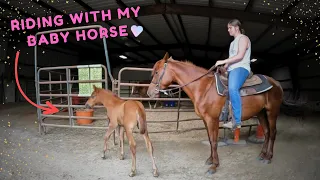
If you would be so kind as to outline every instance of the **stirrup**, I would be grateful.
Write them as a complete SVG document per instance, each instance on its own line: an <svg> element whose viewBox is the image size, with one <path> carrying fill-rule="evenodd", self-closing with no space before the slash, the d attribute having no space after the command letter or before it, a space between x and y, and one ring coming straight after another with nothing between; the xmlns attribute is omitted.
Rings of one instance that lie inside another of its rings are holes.
<svg viewBox="0 0 320 180"><path fill-rule="evenodd" d="M228 128L232 130L233 131L238 128L241 128L241 124L236 124L231 121L228 122L223 124L224 129L225 128Z"/></svg>

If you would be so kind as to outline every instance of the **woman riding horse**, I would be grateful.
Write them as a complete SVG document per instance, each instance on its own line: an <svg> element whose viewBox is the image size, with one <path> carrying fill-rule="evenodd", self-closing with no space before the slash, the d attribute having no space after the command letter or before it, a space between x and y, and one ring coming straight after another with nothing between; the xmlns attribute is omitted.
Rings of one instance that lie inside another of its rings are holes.
<svg viewBox="0 0 320 180"><path fill-rule="evenodd" d="M236 19L232 19L228 24L228 31L230 35L234 37L234 40L231 42L229 50L229 58L224 60L220 60L216 62L215 66L224 65L228 72L228 90L235 122L234 125L231 121L223 125L224 127L232 129L241 128L242 104L240 94L240 89L246 80L251 70L250 64L251 48L251 43L249 38L244 35L244 31L241 27L241 22Z"/></svg>

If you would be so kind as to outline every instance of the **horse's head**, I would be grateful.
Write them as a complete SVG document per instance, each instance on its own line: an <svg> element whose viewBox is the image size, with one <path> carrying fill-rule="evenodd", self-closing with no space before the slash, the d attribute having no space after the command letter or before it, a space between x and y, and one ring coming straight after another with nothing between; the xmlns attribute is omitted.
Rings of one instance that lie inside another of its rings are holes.
<svg viewBox="0 0 320 180"><path fill-rule="evenodd" d="M168 60L171 59L171 58L167 52L164 57L160 60L156 62L153 68L152 75L152 80L149 86L147 93L150 98L154 98L159 96L159 90L167 88L172 82L173 80L173 72L169 69L168 65Z"/></svg>
<svg viewBox="0 0 320 180"><path fill-rule="evenodd" d="M139 90L137 86L132 86L131 95L132 96L138 94L139 94Z"/></svg>
<svg viewBox="0 0 320 180"><path fill-rule="evenodd" d="M93 108L96 104L101 103L101 98L99 96L100 93L99 92L103 89L96 87L94 84L93 87L94 90L89 98L85 104L85 108L89 109Z"/></svg>

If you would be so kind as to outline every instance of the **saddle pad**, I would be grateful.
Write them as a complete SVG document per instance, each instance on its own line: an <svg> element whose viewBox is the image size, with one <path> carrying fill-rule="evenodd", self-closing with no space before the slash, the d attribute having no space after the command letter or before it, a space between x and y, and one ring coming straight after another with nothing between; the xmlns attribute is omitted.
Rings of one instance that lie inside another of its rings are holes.
<svg viewBox="0 0 320 180"><path fill-rule="evenodd" d="M260 74L256 74L262 81L262 83L250 86L248 86L240 88L240 95L243 96L253 95L265 92L266 91L267 91L273 87L268 81L264 75ZM221 81L218 74L215 73L216 87L218 94L222 96L226 96L228 88L227 90L227 88Z"/></svg>

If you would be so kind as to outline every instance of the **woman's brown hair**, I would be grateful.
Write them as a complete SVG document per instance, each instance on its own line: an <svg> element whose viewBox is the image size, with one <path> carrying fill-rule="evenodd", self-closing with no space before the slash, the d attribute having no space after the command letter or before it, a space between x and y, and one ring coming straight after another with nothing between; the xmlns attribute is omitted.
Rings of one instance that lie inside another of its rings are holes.
<svg viewBox="0 0 320 180"><path fill-rule="evenodd" d="M241 28L241 24L242 25L240 21L238 19L234 19L230 21L229 21L228 25L229 24L233 26L238 26L240 30L241 33L244 34L245 34L245 32L243 28Z"/></svg>

